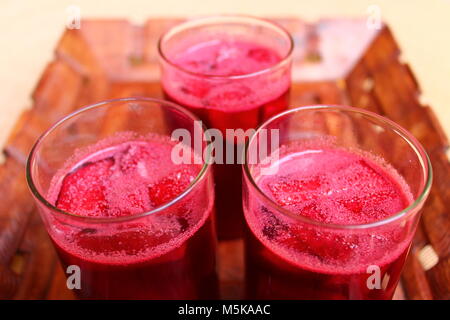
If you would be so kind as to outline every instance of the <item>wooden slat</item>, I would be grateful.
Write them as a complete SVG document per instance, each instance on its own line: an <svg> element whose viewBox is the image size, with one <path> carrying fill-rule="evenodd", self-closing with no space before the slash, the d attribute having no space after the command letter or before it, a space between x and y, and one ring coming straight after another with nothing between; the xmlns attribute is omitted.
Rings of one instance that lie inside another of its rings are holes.
<svg viewBox="0 0 450 320"><path fill-rule="evenodd" d="M56 267L59 267L56 255L38 212L34 211L23 239L21 247L19 249L21 259L23 259L24 267L20 274L21 284L14 298L17 299L45 299Z"/></svg>
<svg viewBox="0 0 450 320"><path fill-rule="evenodd" d="M402 275L403 281L403 286L404 286L407 298L413 300L429 300L433 299L433 295L432 295L428 280L416 255L416 250L413 249L409 255L406 261L404 270Z"/></svg>
<svg viewBox="0 0 450 320"><path fill-rule="evenodd" d="M5 162L0 167L0 263L0 269L2 274L0 277L0 298L11 298L21 285L19 275L14 271L11 265L16 254L23 240L23 236L26 230L31 212L34 206L32 198L28 190L22 164L10 157L7 157Z"/></svg>
<svg viewBox="0 0 450 320"><path fill-rule="evenodd" d="M443 259L432 269L426 272L430 281L430 286L435 296L436 297L441 300L450 300L450 257L446 257L448 258Z"/></svg>

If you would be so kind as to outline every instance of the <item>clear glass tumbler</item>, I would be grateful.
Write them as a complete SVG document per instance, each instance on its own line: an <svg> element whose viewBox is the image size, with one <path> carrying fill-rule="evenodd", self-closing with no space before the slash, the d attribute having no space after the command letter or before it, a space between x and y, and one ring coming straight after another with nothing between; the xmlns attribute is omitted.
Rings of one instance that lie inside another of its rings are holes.
<svg viewBox="0 0 450 320"><path fill-rule="evenodd" d="M216 249L216 238L213 214L214 202L213 180L210 165L197 155L207 148L206 142L199 144L201 150L194 151L187 140L181 145L170 138L173 131L179 129L192 136L204 134L204 128L194 115L173 103L147 98L127 98L98 103L72 113L47 130L37 141L30 154L27 166L27 180L49 235L55 247L73 290L81 298L110 299L181 299L218 298L218 288L215 263ZM181 163L173 160L171 152L176 145L198 161Z"/></svg>
<svg viewBox="0 0 450 320"><path fill-rule="evenodd" d="M220 130L228 147L234 150L234 157L224 150L222 163L217 161L214 172L216 185L216 197L219 232L219 239L236 238L241 235L243 222L241 199L242 192L241 185L242 177L240 168L243 150L245 135L226 135L226 129L241 129L245 131L256 128L261 122L278 113L287 109L289 101L289 90L291 82L291 68L293 41L288 32L276 24L267 20L246 16L228 16L224 15L190 20L174 27L161 36L159 43L159 51L162 74L161 81L166 98L186 107L197 115L208 127Z"/></svg>
<svg viewBox="0 0 450 320"><path fill-rule="evenodd" d="M249 298L264 299L392 299L420 217L420 211L429 193L432 180L432 170L426 151L411 134L393 122L377 114L352 107L334 106L311 106L289 110L272 118L260 126L246 147L246 162L244 166L244 189L243 204L246 223L246 293Z"/></svg>

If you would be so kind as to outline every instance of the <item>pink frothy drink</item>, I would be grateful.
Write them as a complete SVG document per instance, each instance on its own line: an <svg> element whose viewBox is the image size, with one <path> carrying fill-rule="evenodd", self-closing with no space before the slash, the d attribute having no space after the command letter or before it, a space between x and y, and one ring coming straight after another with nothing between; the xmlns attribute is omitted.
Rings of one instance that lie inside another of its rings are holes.
<svg viewBox="0 0 450 320"><path fill-rule="evenodd" d="M430 181L426 168L421 171L419 166L428 164L425 154L419 145L416 153L407 142L394 131L388 133L389 125L407 135L393 123L383 123L382 117L343 107L310 107L295 109L266 123L265 128L283 128L281 148L272 151L273 160L263 172L261 164L246 164L244 211L248 227L246 235L246 265L247 271L246 290L248 297L263 299L391 299L399 280L415 228L421 203L413 202L417 196L423 201L428 191ZM387 141L397 141L397 146L403 148L404 154L391 159L380 147ZM314 122L314 127L310 124L297 124L303 120ZM358 134L361 138L359 144L351 135ZM371 130L372 124L386 131ZM373 123L367 122L367 117L373 117ZM353 117L353 124L347 120ZM251 143L258 139L258 133Z"/></svg>
<svg viewBox="0 0 450 320"><path fill-rule="evenodd" d="M228 145L235 149L233 163L215 165L216 199L220 238L232 238L240 235L242 223L240 157L245 139L235 139L232 134L226 139L226 129L241 129L245 132L256 127L263 121L287 108L289 99L290 75L290 58L292 43L288 34L282 29L267 21L246 17L218 17L195 20L179 25L167 32L160 40L160 47L163 89L168 98L186 107L199 116L209 128L219 129L225 139L224 148ZM224 149L222 161L226 162L227 155Z"/></svg>
<svg viewBox="0 0 450 320"><path fill-rule="evenodd" d="M178 144L162 133L169 129L167 124L159 123L160 129L156 130L156 123L151 121L138 125L136 117L162 114L171 111L178 125L194 131L192 118L180 108L157 100L126 99L109 102L74 115L52 129L46 138L49 144L46 151L45 140L37 145L40 149L33 151L29 166L40 187L48 203L39 207L65 271L69 266L77 266L81 271L81 288L75 288L75 293L82 298L111 299L181 299L218 298L218 291L215 264L215 249L216 243L213 216L214 200L211 177L207 166L199 159L186 163L173 162L172 151ZM83 120L89 121L105 110L111 113L119 110L125 119L124 124L135 131L115 132L91 144L82 139L90 139L88 134L80 135L78 147L71 145L76 139L63 136L65 126L83 125ZM56 171L48 176L48 184L41 178L54 159L42 160L52 152L50 144L65 139L68 149L60 151L69 155ZM191 154L192 161L198 156L189 146L182 146L185 153ZM145 132L153 129L160 132ZM39 162L47 167L38 167Z"/></svg>

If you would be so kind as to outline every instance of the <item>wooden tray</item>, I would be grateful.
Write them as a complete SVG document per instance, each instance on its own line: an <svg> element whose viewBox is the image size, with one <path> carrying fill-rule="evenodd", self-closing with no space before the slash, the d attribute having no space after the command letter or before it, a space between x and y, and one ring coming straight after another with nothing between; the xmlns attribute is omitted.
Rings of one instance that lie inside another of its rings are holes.
<svg viewBox="0 0 450 320"><path fill-rule="evenodd" d="M65 277L33 203L25 181L24 168L27 156L36 138L56 120L82 106L104 99L134 96L162 97L162 91L158 81L159 73L156 48L157 37L169 27L182 20L176 19L152 19L141 26L135 26L124 20L102 20L82 21L80 30L66 30L56 47L54 60L47 66L33 94L34 106L22 114L4 148L4 155L0 170L0 299L71 299L74 295L65 287ZM434 184L406 265L397 298L416 299L450 299L450 218L447 210L450 206L450 165L446 153L450 145L431 108L420 103L420 89L408 65L402 62L399 49L387 25L378 30L367 29L365 20L336 19L322 20L313 24L307 24L298 19L275 19L292 33L295 44L291 106L311 104L347 104L371 110L387 116L413 133L428 150L434 170ZM242 277L242 241L221 242L219 249L219 269L223 298L240 298Z"/></svg>

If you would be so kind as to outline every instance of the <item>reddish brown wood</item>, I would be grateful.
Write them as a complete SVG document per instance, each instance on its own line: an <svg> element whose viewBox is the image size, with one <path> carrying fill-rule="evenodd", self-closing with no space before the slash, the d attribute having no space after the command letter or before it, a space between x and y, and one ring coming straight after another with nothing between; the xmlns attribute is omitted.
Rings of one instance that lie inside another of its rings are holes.
<svg viewBox="0 0 450 320"><path fill-rule="evenodd" d="M450 300L450 257L444 258L446 259L441 259L439 263L431 270L426 273L428 277L430 286L431 287L435 297L437 297L440 299Z"/></svg>
<svg viewBox="0 0 450 320"><path fill-rule="evenodd" d="M20 268L14 268L14 258L20 247L34 206L31 196L28 192L24 174L23 164L7 156L6 160L0 167L0 205L0 298L12 298L21 286Z"/></svg>
<svg viewBox="0 0 450 320"><path fill-rule="evenodd" d="M17 122L4 148L5 160L0 166L0 298L33 299L71 299L74 295L65 287L65 277L27 189L24 171L25 162L32 145L40 134L58 119L82 106L106 99L134 96L162 97L156 44L159 35L182 19L150 19L142 26L135 26L124 20L97 20L83 21L81 30L66 30L57 44L54 60L47 66L33 93L33 107L25 111ZM396 296L411 299L450 299L450 218L448 212L450 205L450 163L445 153L449 147L447 138L431 108L420 104L420 87L409 66L401 61L399 48L387 25L380 30L367 29L364 19L328 19L312 24L296 19L275 19L292 33L295 42L291 106L314 104L345 104L363 108L385 115L412 132L425 146L430 156L434 171L434 183L430 197L424 208L422 218L403 274L402 291ZM232 241L219 244L219 270L223 298L242 298L243 261L241 241ZM425 271L418 256L425 246L431 246L438 256L438 264ZM126 119L126 115L107 114L103 130L118 130ZM332 130L337 124L332 121L323 125ZM395 146L390 145L389 150L395 150ZM387 148L380 143L379 148Z"/></svg>
<svg viewBox="0 0 450 320"><path fill-rule="evenodd" d="M407 298L414 300L428 300L433 299L433 297L429 283L425 273L423 270L417 257L417 253L415 249L412 250L406 261L405 268L403 274L403 285L406 292Z"/></svg>

